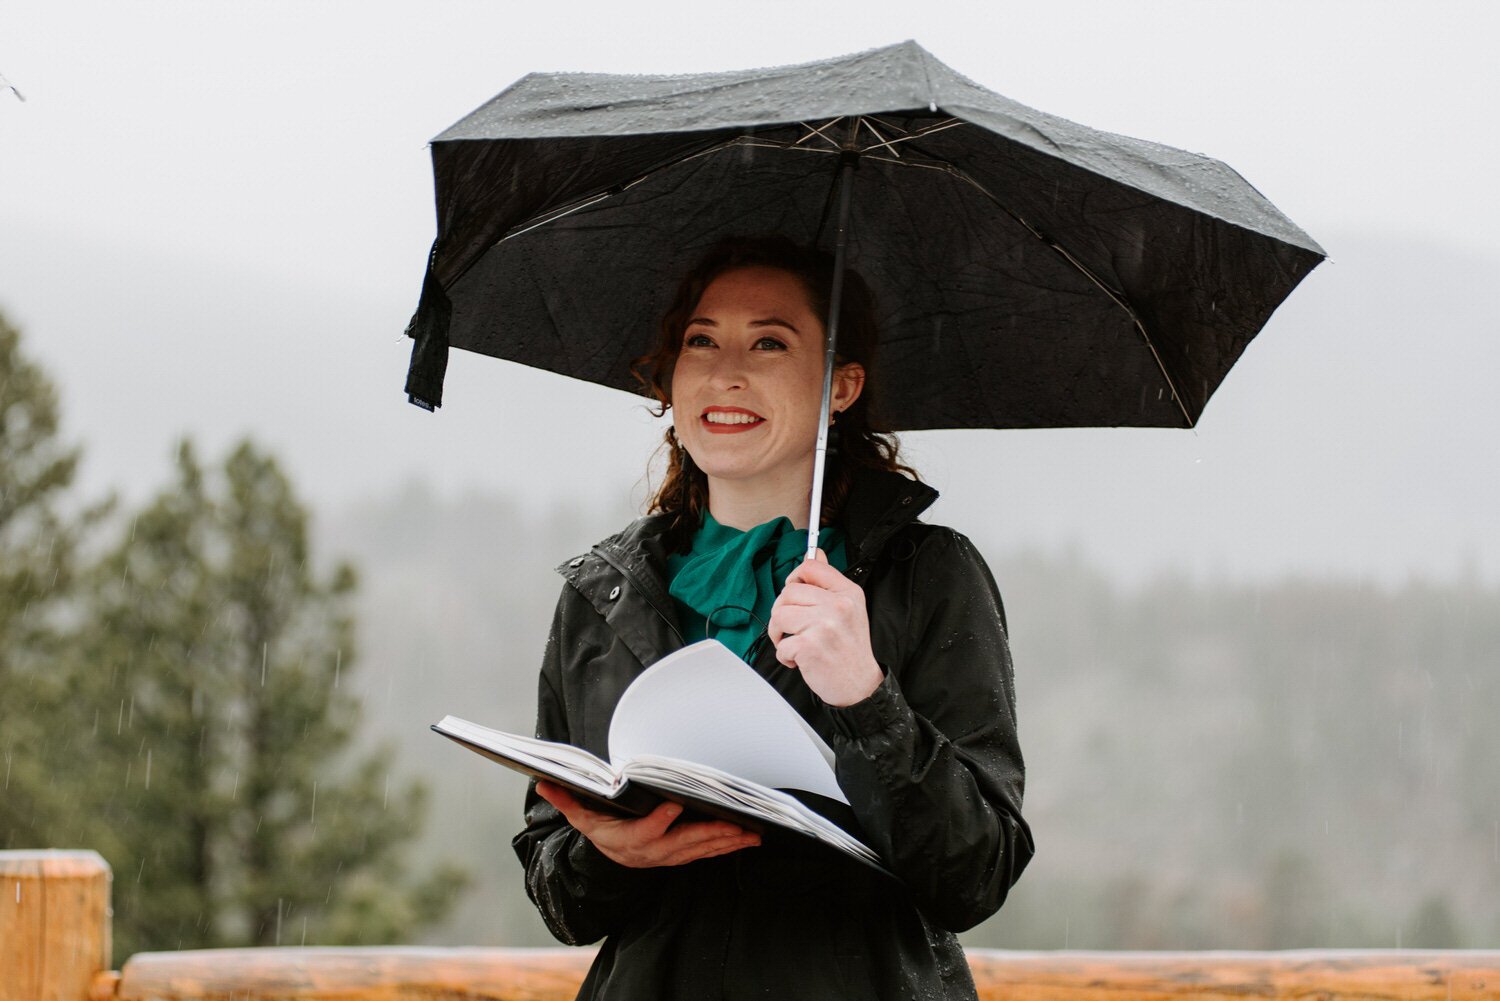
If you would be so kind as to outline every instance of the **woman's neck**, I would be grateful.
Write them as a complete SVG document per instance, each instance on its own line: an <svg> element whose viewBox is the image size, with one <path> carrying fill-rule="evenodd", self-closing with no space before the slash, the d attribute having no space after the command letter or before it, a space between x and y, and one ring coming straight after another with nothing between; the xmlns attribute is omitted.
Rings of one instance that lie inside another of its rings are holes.
<svg viewBox="0 0 1500 1001"><path fill-rule="evenodd" d="M709 511L719 524L744 531L780 517L787 517L796 529L806 529L811 499L811 470L801 471L773 482L717 479L709 476Z"/></svg>

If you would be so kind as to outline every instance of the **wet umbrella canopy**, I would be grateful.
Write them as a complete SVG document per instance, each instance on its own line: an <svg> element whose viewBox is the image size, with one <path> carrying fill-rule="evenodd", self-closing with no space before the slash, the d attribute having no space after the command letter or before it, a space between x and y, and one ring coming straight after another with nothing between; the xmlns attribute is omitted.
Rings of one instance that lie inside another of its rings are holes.
<svg viewBox="0 0 1500 1001"><path fill-rule="evenodd" d="M650 350L675 281L707 247L725 236L775 232L830 247L835 226L827 218L842 152L856 152L847 259L873 287L881 315L882 422L894 430L967 427L1192 426L1233 362L1283 299L1324 256L1320 247L1226 165L1203 156L1094 130L1022 106L974 84L911 43L796 67L670 77L563 74L528 75L433 140L438 227L418 310L408 331L416 342L406 390L418 405L437 406L450 345L638 392L629 364Z"/></svg>

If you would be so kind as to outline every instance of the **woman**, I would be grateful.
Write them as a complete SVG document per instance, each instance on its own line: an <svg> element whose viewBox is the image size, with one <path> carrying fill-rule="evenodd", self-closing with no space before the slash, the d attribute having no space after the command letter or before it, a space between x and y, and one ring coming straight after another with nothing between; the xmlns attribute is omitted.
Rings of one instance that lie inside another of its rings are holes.
<svg viewBox="0 0 1500 1001"><path fill-rule="evenodd" d="M648 383L673 418L668 472L647 516L560 568L566 580L547 646L539 689L538 734L605 754L609 717L622 691L648 664L686 643L710 633L747 658L834 748L838 780L853 809L844 821L883 857L895 880L812 842L760 837L723 821L678 820L681 808L666 802L645 818L622 820L589 810L558 787L541 782L527 800L527 827L514 841L532 898L554 936L573 945L605 939L580 998L973 998L975 989L954 935L996 911L1033 851L1020 811L1023 771L1015 728L1011 667L999 594L982 559L962 535L916 520L937 496L898 462L895 439L873 431L870 378L876 335L869 295L858 275L847 274L832 402L839 448L829 463L818 560L798 564L805 540L822 376L830 267L827 257L774 237L719 245L685 278L663 323L660 349L647 360Z"/></svg>

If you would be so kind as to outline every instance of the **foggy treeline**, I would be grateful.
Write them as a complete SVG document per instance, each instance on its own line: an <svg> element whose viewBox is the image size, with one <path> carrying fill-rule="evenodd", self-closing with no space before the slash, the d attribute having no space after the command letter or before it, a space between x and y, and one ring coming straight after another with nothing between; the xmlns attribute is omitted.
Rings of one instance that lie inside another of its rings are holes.
<svg viewBox="0 0 1500 1001"><path fill-rule="evenodd" d="M1098 574L1078 553L1008 554L987 548L982 532L970 532L992 563L1006 601L1017 673L1023 746L1029 763L1026 814L1036 835L1038 854L1000 914L964 937L969 945L1012 948L1241 949L1315 947L1495 947L1500 944L1500 730L1500 591L1473 575L1387 587L1336 578L1251 583L1167 577L1125 588ZM365 571L360 610L367 724L373 737L397 739L403 768L432 784L434 809L424 847L463 863L476 879L454 916L427 939L448 944L550 944L524 893L509 839L520 826L522 779L432 734L426 726L447 712L527 733L532 725L536 671L560 580L550 569L621 525L630 512L584 505L539 516L495 496L441 502L416 485L387 500L345 511L321 524L322 552L351 556Z"/></svg>

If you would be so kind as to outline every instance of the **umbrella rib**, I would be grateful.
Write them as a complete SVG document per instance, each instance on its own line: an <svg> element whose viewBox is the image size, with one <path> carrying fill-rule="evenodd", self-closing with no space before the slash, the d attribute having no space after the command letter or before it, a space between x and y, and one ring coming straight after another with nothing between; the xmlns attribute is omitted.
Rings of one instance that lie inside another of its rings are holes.
<svg viewBox="0 0 1500 1001"><path fill-rule="evenodd" d="M925 137L932 134L962 125L967 124L964 120L956 118L950 118L924 127L914 132L903 132L899 127L874 116L865 116L866 121L876 121L884 127L902 133L896 137L879 145L888 147L897 143ZM881 148L877 146L870 149Z"/></svg>
<svg viewBox="0 0 1500 1001"><path fill-rule="evenodd" d="M630 189L663 171L698 158L739 145L751 145L782 146L768 141L753 142L753 137L738 136L704 150L662 163L627 181L619 183L609 188L530 218L510 229L495 241L496 245L589 207Z"/></svg>
<svg viewBox="0 0 1500 1001"><path fill-rule="evenodd" d="M657 169L661 169L737 146L744 146L835 155L844 151L839 145L827 149L803 144L814 135L832 141L818 129L803 124L811 131L792 142L750 135L741 135L708 149L700 151ZM924 162L906 158L893 148L896 144L928 135L941 130L963 124L961 120L953 119L939 127L886 139L869 126L867 118L861 117L859 121L882 141L860 149L860 155L884 162L925 167L951 172L954 168L945 161ZM884 157L869 153L869 151L888 149L892 156ZM841 119L836 119L824 124L824 129ZM890 128L889 123L881 123Z"/></svg>
<svg viewBox="0 0 1500 1001"><path fill-rule="evenodd" d="M895 137L891 140L886 140L871 123L871 119L862 116L858 121L873 135L880 141L877 145L865 148L860 151L862 155L869 155L871 151L885 148L899 160L901 153L894 149Z"/></svg>
<svg viewBox="0 0 1500 1001"><path fill-rule="evenodd" d="M951 164L937 163L915 163L911 161L890 161L942 170L971 185L986 196L1002 211L1068 262L1072 267L1098 287L1128 315L1142 338L1189 428L1193 426L1194 422L1145 325L1124 296L1123 292L1112 288L1067 250L1014 211L986 187L966 172Z"/></svg>
<svg viewBox="0 0 1500 1001"><path fill-rule="evenodd" d="M896 144L923 137L965 124L964 120L952 117L933 123L915 131L909 132L896 125L875 116L856 116L856 131L862 125L879 141L858 150L862 155L876 150L885 149L899 157L900 153L893 148ZM824 152L839 152L844 148L825 132L849 116L845 116L828 120L820 125L799 122L807 132L792 143L767 140L767 143L782 148L796 148ZM804 144L815 137L822 139L830 144L830 148L826 150ZM872 121L894 134L888 138L873 126Z"/></svg>
<svg viewBox="0 0 1500 1001"><path fill-rule="evenodd" d="M801 126L809 131L792 144L778 144L811 149L813 147L802 147L803 143L816 136L828 142L832 148L829 152L837 152L840 148L839 144L823 132L844 120L845 115L828 120L820 126L815 126L805 122L799 122Z"/></svg>
<svg viewBox="0 0 1500 1001"><path fill-rule="evenodd" d="M607 191L593 195L543 214L505 233L497 243L510 239L550 223L588 207L611 196L613 192Z"/></svg>

